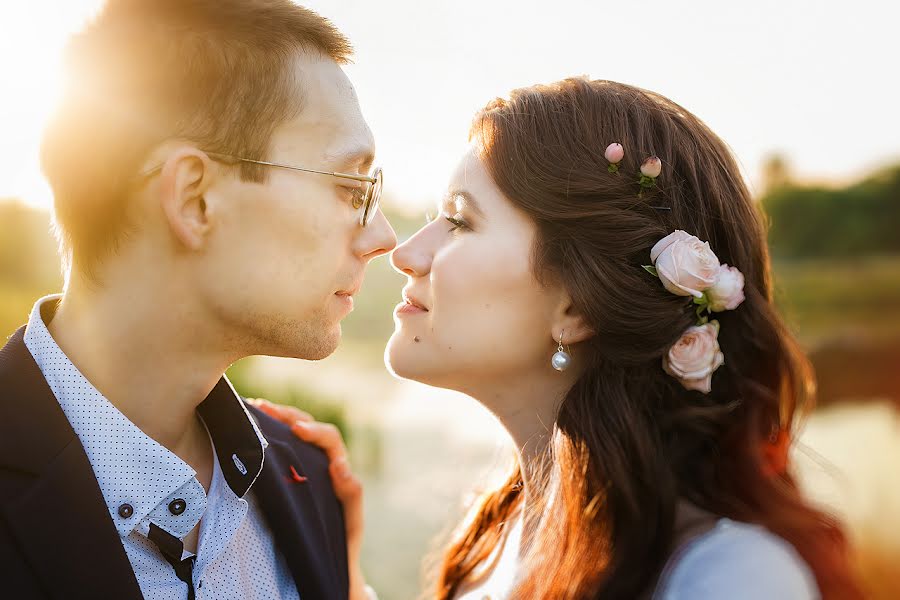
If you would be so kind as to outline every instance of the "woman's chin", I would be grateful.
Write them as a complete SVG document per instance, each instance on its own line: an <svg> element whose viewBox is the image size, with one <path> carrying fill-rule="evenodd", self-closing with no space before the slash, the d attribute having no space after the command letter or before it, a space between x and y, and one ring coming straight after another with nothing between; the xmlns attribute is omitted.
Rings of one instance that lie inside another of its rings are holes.
<svg viewBox="0 0 900 600"><path fill-rule="evenodd" d="M384 354L384 362L388 371L396 377L424 383L428 383L428 362L418 347L419 343L409 339L400 331L395 331L387 343Z"/></svg>

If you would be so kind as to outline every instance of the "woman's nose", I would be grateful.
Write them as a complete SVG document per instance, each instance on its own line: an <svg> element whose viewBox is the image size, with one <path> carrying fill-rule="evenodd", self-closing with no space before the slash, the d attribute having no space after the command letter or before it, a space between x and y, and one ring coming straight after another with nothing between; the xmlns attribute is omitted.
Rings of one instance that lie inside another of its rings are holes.
<svg viewBox="0 0 900 600"><path fill-rule="evenodd" d="M422 277L429 273L433 255L432 251L427 243L427 236L428 226L426 225L401 244L397 246L391 255L392 266L400 273L413 277Z"/></svg>

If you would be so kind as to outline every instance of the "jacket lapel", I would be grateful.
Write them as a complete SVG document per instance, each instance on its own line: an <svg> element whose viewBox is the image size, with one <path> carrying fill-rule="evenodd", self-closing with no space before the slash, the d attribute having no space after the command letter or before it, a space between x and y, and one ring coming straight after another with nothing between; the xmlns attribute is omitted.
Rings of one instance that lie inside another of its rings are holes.
<svg viewBox="0 0 900 600"><path fill-rule="evenodd" d="M0 510L27 561L38 575L52 598L94 598L141 599L142 595L121 541L109 516L107 508L85 452L23 341L24 328L15 333L0 354L0 465L26 476L18 495L7 500Z"/></svg>
<svg viewBox="0 0 900 600"><path fill-rule="evenodd" d="M271 441L265 452L264 468L254 486L255 496L271 528L278 549L284 555L302 600L332 600L339 589L337 575L331 553L331 545L327 538L321 515L317 507L309 485L295 482L291 477L292 466L302 474L303 470L295 452L287 445L279 441Z"/></svg>

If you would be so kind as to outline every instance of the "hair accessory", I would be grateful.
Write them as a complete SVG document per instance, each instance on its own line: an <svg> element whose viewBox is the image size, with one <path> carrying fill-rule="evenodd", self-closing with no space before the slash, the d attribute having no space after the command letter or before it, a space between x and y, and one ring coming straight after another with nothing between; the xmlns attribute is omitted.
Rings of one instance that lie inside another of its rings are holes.
<svg viewBox="0 0 900 600"><path fill-rule="evenodd" d="M554 369L558 371L565 371L571 364L571 356L565 350L563 346L563 339L564 331L562 331L558 343L558 349L551 359L551 364Z"/></svg>
<svg viewBox="0 0 900 600"><path fill-rule="evenodd" d="M692 297L698 324L689 328L671 348L663 359L663 369L680 381L686 389L709 393L713 372L725 362L718 343L719 321L709 319L712 313L733 310L744 301L744 275L736 268L720 263L708 244L682 230L677 230L656 243L651 250L651 265L643 265L644 269L659 279L668 291L679 296Z"/></svg>
<svg viewBox="0 0 900 600"><path fill-rule="evenodd" d="M609 162L608 171L610 173L616 173L620 170L618 164L624 156L624 147L619 143L611 143L606 149L604 155Z"/></svg>
<svg viewBox="0 0 900 600"><path fill-rule="evenodd" d="M660 175L662 168L662 164L660 159L654 155L646 159L642 164L640 168L640 177L638 181L641 187L639 194L641 198L644 190L650 189L656 185L656 178Z"/></svg>

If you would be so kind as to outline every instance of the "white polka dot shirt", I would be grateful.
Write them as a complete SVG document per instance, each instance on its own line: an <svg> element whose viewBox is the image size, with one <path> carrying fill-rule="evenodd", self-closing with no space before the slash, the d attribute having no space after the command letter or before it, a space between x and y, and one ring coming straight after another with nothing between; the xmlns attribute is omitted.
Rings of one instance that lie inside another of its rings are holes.
<svg viewBox="0 0 900 600"><path fill-rule="evenodd" d="M46 327L40 308L53 309L60 296L49 296L36 302L27 326L24 341L85 450L144 597L148 600L178 600L189 598L189 585L180 579L155 544L148 539L151 523L181 540L200 522L200 530L196 556L183 550L182 559L194 556L192 579L196 600L258 599L287 600L300 598L284 557L276 550L272 534L249 488L262 470L262 460L267 442L226 378L227 390L213 401L213 393L198 410L209 432L215 456L213 476L208 494L197 479L195 471L184 461L140 430L90 383L59 348ZM223 466L219 456L233 464Z"/></svg>

